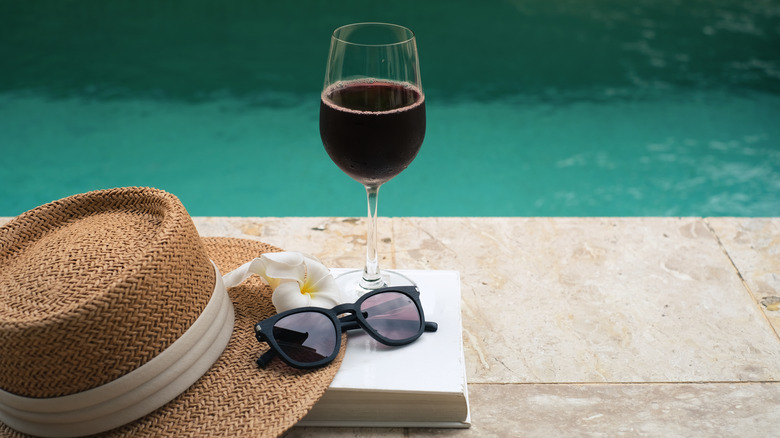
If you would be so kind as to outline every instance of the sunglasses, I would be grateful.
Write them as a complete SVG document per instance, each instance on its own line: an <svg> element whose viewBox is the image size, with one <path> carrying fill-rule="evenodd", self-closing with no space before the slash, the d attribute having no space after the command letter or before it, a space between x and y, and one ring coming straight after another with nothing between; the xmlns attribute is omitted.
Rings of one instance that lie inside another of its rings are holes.
<svg viewBox="0 0 780 438"><path fill-rule="evenodd" d="M331 309L315 307L305 307L293 309L277 314L256 324L254 328L257 341L268 343L271 348L256 361L259 367L264 368L277 353L283 361L296 368L312 368L324 365L335 359L341 347L341 332L361 328L377 341L390 346L399 346L411 343L421 336L424 331L435 332L439 326L434 322L426 322L419 296L419 290L414 286L400 286L377 289L363 295L356 302L339 305Z"/></svg>

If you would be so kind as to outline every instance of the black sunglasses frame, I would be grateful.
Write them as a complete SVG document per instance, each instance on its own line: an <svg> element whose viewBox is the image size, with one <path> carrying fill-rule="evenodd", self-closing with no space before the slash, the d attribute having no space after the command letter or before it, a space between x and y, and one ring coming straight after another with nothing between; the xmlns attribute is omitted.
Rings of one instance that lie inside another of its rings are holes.
<svg viewBox="0 0 780 438"><path fill-rule="evenodd" d="M435 332L438 328L438 323L426 321L422 305L419 298L420 293L416 286L398 286L376 289L363 295L353 303L345 303L329 309L318 307L304 307L292 309L275 315L257 323L254 327L255 335L259 342L268 344L271 348L256 361L259 367L264 368L274 356L278 355L287 364L297 368L316 368L327 364L335 359L341 348L341 333L350 330L361 328L373 338L379 342L389 346L399 346L408 344L419 338L424 331ZM289 357L279 345L273 334L274 325L280 320L288 316L306 312L319 313L329 318L333 325L335 340L334 350L328 357L312 362L302 362ZM360 309L363 302L376 294L396 292L407 296L412 299L418 311L421 324L417 332L410 337L400 340L390 339L378 333L366 320Z"/></svg>

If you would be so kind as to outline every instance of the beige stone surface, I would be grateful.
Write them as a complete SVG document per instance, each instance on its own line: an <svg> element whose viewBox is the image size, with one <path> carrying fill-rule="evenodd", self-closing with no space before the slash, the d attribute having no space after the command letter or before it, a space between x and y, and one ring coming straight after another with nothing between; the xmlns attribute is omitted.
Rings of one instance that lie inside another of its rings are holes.
<svg viewBox="0 0 780 438"><path fill-rule="evenodd" d="M450 269L461 271L465 345L470 383L771 381L780 378L780 343L714 234L701 218L382 218L380 251L383 267L418 269ZM283 248L311 253L333 267L361 267L365 241L365 221L339 218L229 219L195 218L203 235L226 235L257 238Z"/></svg>
<svg viewBox="0 0 780 438"><path fill-rule="evenodd" d="M596 437L629 436L778 436L776 419L780 417L780 286L780 218L381 218L379 229L381 265L386 268L458 270L461 276L464 342L473 424L469 430L406 429L293 428L287 437L335 436L404 437L449 436L475 437L536 436L575 436ZM197 218L193 219L203 236L229 236L261 240L281 248L313 254L332 267L362 267L365 248L365 220L349 218Z"/></svg>
<svg viewBox="0 0 780 438"><path fill-rule="evenodd" d="M724 249L739 272L752 296L772 324L776 332L780 332L780 218L708 218L707 223L717 234Z"/></svg>
<svg viewBox="0 0 780 438"><path fill-rule="evenodd" d="M357 436L389 438L417 438L443 436L465 438L488 437L554 437L567 436L600 437L762 437L776 436L776 420L780 414L780 386L776 383L683 383L617 384L473 384L468 386L472 410L472 427L464 430L442 429L407 429L293 428L285 437L292 438Z"/></svg>
<svg viewBox="0 0 780 438"><path fill-rule="evenodd" d="M316 256L329 267L362 267L365 262L366 240L366 225L364 220L352 218L213 218L197 217L193 219L202 236L224 236L257 239L286 250L303 252ZM392 220L381 217L378 224L378 248L381 266L393 266Z"/></svg>
<svg viewBox="0 0 780 438"><path fill-rule="evenodd" d="M775 429L780 390L780 341L763 313L755 291L775 283L777 221L674 218L385 218L380 230L383 267L418 269L451 269L461 271L465 346L473 424L469 430L327 429L295 428L289 436L488 436L769 436ZM364 221L335 218L257 219L262 226L237 219L231 226L238 236L251 235L286 249L310 252L335 267L361 266L364 246ZM206 223L197 223L205 233Z"/></svg>
<svg viewBox="0 0 780 438"><path fill-rule="evenodd" d="M780 344L711 231L701 219L644 218L618 219L585 218L401 219L393 222L397 266L427 269L455 269L461 272L463 295L464 339L471 383L563 382L765 381L780 378Z"/></svg>
<svg viewBox="0 0 780 438"><path fill-rule="evenodd" d="M777 436L776 420L780 414L780 387L776 384L752 383L704 384L491 384L473 385L469 387L472 406L472 427L466 431L410 429L408 437L452 436L461 438L482 437L559 437L566 436L589 437L760 437Z"/></svg>

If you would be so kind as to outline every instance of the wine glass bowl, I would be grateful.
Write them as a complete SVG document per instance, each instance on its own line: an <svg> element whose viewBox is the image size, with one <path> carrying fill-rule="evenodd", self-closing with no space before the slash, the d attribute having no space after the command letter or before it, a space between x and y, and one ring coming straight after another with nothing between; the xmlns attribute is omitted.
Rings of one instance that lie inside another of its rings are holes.
<svg viewBox="0 0 780 438"><path fill-rule="evenodd" d="M365 186L379 186L402 172L415 158L423 141L425 130L425 108L421 93L414 88L386 81L363 82L358 80L347 83L339 83L329 89L323 96L320 113L320 133L327 153L337 166L348 175Z"/></svg>
<svg viewBox="0 0 780 438"><path fill-rule="evenodd" d="M383 23L358 23L339 27L332 35L320 108L320 132L323 144L330 158L339 168L366 188L368 203L368 227L366 265L359 280L358 290L370 290L387 285L379 270L376 246L376 218L379 187L406 169L416 156L423 142L426 125L424 96L421 85L416 43L414 33L403 26Z"/></svg>

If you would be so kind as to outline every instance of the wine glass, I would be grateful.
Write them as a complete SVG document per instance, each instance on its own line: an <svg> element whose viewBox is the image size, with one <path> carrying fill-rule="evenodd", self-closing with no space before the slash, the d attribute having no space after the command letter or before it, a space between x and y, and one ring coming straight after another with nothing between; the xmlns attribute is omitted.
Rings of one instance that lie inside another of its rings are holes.
<svg viewBox="0 0 780 438"><path fill-rule="evenodd" d="M332 35L320 108L320 132L323 144L329 156L340 169L365 187L368 201L368 221L366 263L362 272L354 271L336 279L343 287L363 292L390 285L414 284L409 279L396 272L380 271L378 264L376 224L379 187L406 169L418 153L424 138L426 124L424 94L422 90L415 36L408 28L394 24L378 23L358 23L338 27Z"/></svg>

